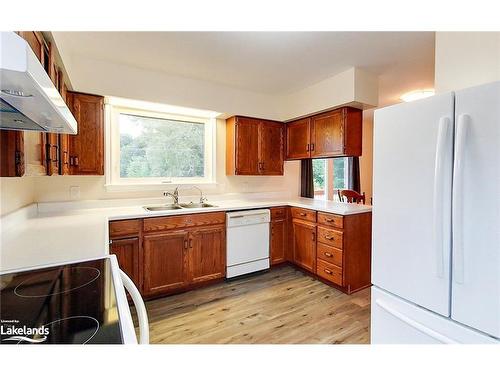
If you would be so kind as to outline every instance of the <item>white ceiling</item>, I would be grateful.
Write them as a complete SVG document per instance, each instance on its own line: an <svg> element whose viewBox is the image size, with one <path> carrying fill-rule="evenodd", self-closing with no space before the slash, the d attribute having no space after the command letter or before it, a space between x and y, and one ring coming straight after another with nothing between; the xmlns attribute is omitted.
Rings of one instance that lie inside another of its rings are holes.
<svg viewBox="0 0 500 375"><path fill-rule="evenodd" d="M380 75L380 105L396 102L402 93L410 90L434 87L434 33L430 32L57 32L58 46L76 60L78 55L163 72L174 75L213 82L250 91L274 95L283 95L306 87L355 66Z"/></svg>

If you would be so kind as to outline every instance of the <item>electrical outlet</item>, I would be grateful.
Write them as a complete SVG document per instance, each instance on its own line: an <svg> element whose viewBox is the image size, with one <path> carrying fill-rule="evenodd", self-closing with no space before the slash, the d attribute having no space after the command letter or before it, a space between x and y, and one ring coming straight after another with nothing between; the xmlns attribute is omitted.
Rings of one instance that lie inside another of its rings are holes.
<svg viewBox="0 0 500 375"><path fill-rule="evenodd" d="M70 198L71 200L75 200L80 199L80 187L78 186L70 186Z"/></svg>

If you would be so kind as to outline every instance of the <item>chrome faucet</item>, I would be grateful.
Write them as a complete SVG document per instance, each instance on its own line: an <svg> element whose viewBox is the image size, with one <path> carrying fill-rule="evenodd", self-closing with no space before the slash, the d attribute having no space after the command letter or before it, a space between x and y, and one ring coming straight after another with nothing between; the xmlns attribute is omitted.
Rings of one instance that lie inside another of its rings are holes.
<svg viewBox="0 0 500 375"><path fill-rule="evenodd" d="M202 204L206 202L207 200L208 199L204 197L203 194L202 190L198 187L194 185L191 187L199 191L200 193L200 198L199 203Z"/></svg>
<svg viewBox="0 0 500 375"><path fill-rule="evenodd" d="M163 192L163 195L166 197L172 197L173 199L173 204L177 205L179 202L179 196L178 187L176 187L173 193L167 192L168 191Z"/></svg>

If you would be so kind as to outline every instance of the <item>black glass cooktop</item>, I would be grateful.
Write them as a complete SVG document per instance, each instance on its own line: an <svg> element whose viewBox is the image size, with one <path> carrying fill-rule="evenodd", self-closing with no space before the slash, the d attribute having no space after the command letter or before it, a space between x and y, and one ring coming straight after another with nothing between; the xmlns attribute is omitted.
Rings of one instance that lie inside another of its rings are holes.
<svg viewBox="0 0 500 375"><path fill-rule="evenodd" d="M0 275L0 344L26 344L30 343L45 344L114 344L123 342L119 320L116 298L109 259L97 260L35 270Z"/></svg>

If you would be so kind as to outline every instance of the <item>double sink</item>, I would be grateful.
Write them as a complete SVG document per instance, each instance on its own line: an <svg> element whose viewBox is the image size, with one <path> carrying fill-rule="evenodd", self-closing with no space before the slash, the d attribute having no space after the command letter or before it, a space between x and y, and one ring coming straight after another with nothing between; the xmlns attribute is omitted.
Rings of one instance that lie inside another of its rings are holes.
<svg viewBox="0 0 500 375"><path fill-rule="evenodd" d="M148 206L144 206L145 210L154 212L161 211L166 211L183 209L206 208L216 207L218 206L207 203L196 203L191 202L191 203L170 204L162 205Z"/></svg>

